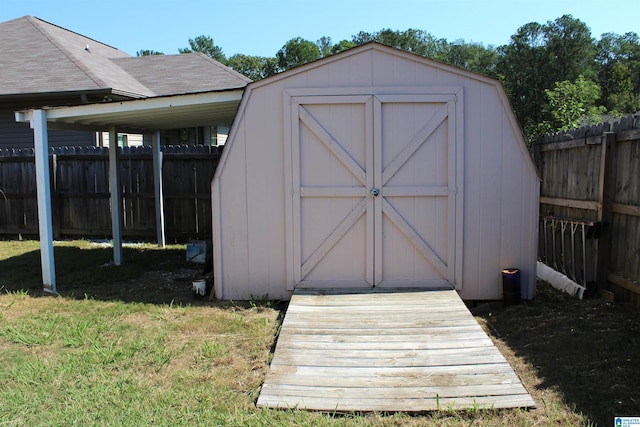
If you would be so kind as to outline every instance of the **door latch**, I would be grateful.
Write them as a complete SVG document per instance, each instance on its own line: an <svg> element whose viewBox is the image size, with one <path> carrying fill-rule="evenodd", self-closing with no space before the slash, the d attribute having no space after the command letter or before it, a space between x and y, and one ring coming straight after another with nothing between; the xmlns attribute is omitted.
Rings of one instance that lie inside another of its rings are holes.
<svg viewBox="0 0 640 427"><path fill-rule="evenodd" d="M380 191L380 190L376 188L372 188L370 191L370 193L373 197L377 197L379 195Z"/></svg>

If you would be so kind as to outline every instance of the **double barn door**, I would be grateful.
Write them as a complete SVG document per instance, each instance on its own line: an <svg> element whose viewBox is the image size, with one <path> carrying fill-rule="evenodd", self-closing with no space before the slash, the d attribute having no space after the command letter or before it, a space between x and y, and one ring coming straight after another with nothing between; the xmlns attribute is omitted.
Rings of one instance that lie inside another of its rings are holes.
<svg viewBox="0 0 640 427"><path fill-rule="evenodd" d="M461 113L461 91L456 93L390 94L359 93L348 95L325 93L289 93L284 107L288 110L286 161L286 186L291 189L287 210L287 248L289 287L305 286L318 287L447 287L459 285L462 213L461 198L461 131L458 125Z"/></svg>

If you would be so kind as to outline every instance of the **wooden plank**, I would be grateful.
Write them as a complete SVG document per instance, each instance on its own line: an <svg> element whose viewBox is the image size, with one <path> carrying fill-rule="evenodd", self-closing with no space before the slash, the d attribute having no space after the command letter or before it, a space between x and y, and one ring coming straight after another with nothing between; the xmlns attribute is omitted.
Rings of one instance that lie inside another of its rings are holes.
<svg viewBox="0 0 640 427"><path fill-rule="evenodd" d="M359 398L346 400L340 399L306 397L302 399L297 396L274 396L264 395L259 402L259 406L288 409L293 408L313 410L350 411L356 407L360 411L401 412L431 411L446 409L464 409L475 408L498 409L520 407L535 407L534 402L527 393L518 395L503 396L499 400L493 396L480 396L464 398L460 397L450 398L427 398L419 397L399 399L389 398Z"/></svg>
<svg viewBox="0 0 640 427"><path fill-rule="evenodd" d="M469 341L473 339L475 348L493 346L492 342L488 339L484 340L479 336L474 334L468 338L460 339L454 338L450 339L418 341L386 341L381 342L375 339L375 336L370 336L369 340L362 342L327 340L320 341L302 340L296 336L279 339L288 349L301 350L312 350L320 348L333 351L368 350L422 350L445 349L464 349L469 347Z"/></svg>
<svg viewBox="0 0 640 427"><path fill-rule="evenodd" d="M301 376L308 376L321 375L326 377L331 376L338 378L347 377L386 377L390 378L405 377L422 378L426 379L439 376L453 378L453 375L494 374L514 374L513 370L508 363L502 362L493 364L446 366L420 366L398 367L330 367L277 365L270 367L270 373L281 375L297 374Z"/></svg>
<svg viewBox="0 0 640 427"><path fill-rule="evenodd" d="M426 345L443 342L448 342L476 340L476 343L481 340L492 342L483 331L478 331L477 328L468 328L468 331L461 330L445 333L432 333L424 336L420 343L403 335L390 335L386 336L381 340L378 333L374 332L367 334L364 330L361 334L355 335L346 335L338 333L331 334L301 333L294 334L284 333L280 334L278 340L280 342L290 339L289 345L308 342L314 345L320 346L327 345L327 343L353 345L374 343L381 346L406 344L415 345Z"/></svg>
<svg viewBox="0 0 640 427"><path fill-rule="evenodd" d="M417 386L385 387L380 385L376 386L376 398L396 399L427 398L434 398L439 397L448 398L471 397L486 395L494 396L520 394L523 387L519 384L506 383L508 384L475 384L449 385L445 384L430 386ZM365 386L358 387L321 385L317 387L309 387L305 385L277 384L266 384L263 388L266 395L270 395L272 388L280 396L321 397L326 396L327 391L341 400L358 399L369 389ZM324 382L321 378L317 380Z"/></svg>
<svg viewBox="0 0 640 427"><path fill-rule="evenodd" d="M640 206L630 205L618 203L612 203L611 209L613 213L616 213L625 215L636 216L636 217L640 216Z"/></svg>
<svg viewBox="0 0 640 427"><path fill-rule="evenodd" d="M607 280L614 284L630 291L636 294L640 295L640 283L630 280L612 273L608 273Z"/></svg>
<svg viewBox="0 0 640 427"><path fill-rule="evenodd" d="M512 373L498 373L492 372L481 374L466 374L456 373L455 377L450 374L431 376L408 376L396 375L395 379L403 388L418 387L439 387L436 391L440 392L440 387L496 385L516 385L520 388L518 378ZM306 386L312 383L319 387L351 387L355 388L388 387L389 383L387 375L376 376L371 375L336 377L319 374L303 376L297 373L281 374L271 380L270 385L283 385ZM515 392L522 392L518 388Z"/></svg>
<svg viewBox="0 0 640 427"><path fill-rule="evenodd" d="M427 351L420 351L406 352L389 350L385 351L368 350L362 351L328 351L324 354L318 354L310 350L294 350L288 351L282 350L274 356L272 363L276 365L281 364L290 365L309 364L315 366L336 367L334 366L349 367L417 366L451 366L468 364L479 365L485 363L502 363L505 359L500 353L489 349L431 349ZM437 350L441 352L436 354Z"/></svg>
<svg viewBox="0 0 640 427"><path fill-rule="evenodd" d="M395 318L382 317L377 321L355 321L352 317L347 324L343 318L341 322L337 322L329 320L315 319L312 323L303 321L289 320L285 325L290 328L323 330L324 329L334 329L342 332L355 331L355 332L370 329L379 330L381 334L388 333L395 333L400 330L417 330L415 333L421 333L423 329L438 327L448 329L452 327L469 326L475 326L472 319L466 319L461 315L451 314L449 320L445 317L438 319L421 318L393 317ZM387 328L384 324L392 324L394 328Z"/></svg>
<svg viewBox="0 0 640 427"><path fill-rule="evenodd" d="M606 224L610 224L612 219L613 199L615 191L615 176L614 161L616 153L616 142L614 133L605 133L602 147L600 163L599 190L598 197L602 207L598 212L598 220ZM604 227L597 242L596 251L596 270L595 277L597 285L599 289L604 289L606 282L610 263L611 247L611 231L610 227Z"/></svg>
<svg viewBox="0 0 640 427"><path fill-rule="evenodd" d="M538 144L541 152L550 151L554 151L570 149L577 148L581 148L587 145L598 145L602 143L602 135L596 135L585 138L577 139L573 139L566 141L559 142Z"/></svg>
<svg viewBox="0 0 640 427"><path fill-rule="evenodd" d="M466 408L476 405L487 405L494 408L536 406L505 359L471 315L455 291L401 291L364 289L360 295L353 290L331 290L328 295L318 295L318 290L295 291L284 320L271 366L258 400L258 406L275 407L294 407L323 410L358 411L424 411L436 409L440 406ZM406 301L417 301L423 304L405 304ZM448 308L440 309L443 304Z"/></svg>
<svg viewBox="0 0 640 427"><path fill-rule="evenodd" d="M410 328L388 328L384 329L378 328L369 328L369 331L362 328L355 327L351 328L340 328L339 330L334 327L327 327L323 328L315 327L297 327L293 325L282 325L287 327L288 333L294 334L303 333L307 334L312 333L319 335L330 335L337 332L344 336L376 333L380 336L397 335L411 335L420 337L425 335L437 333L441 334L445 331L452 333L461 332L467 332L476 330L477 325L469 323L465 325L453 327L447 326L418 327Z"/></svg>
<svg viewBox="0 0 640 427"><path fill-rule="evenodd" d="M579 200L554 197L540 196L540 204L548 204L558 206L563 206L573 208L581 209L598 211L601 207L600 203L596 201Z"/></svg>
<svg viewBox="0 0 640 427"><path fill-rule="evenodd" d="M640 140L640 129L630 129L632 130L621 131L616 133L616 141L636 141Z"/></svg>
<svg viewBox="0 0 640 427"><path fill-rule="evenodd" d="M465 312L460 310L460 306L443 301L438 304L428 303L423 305L413 304L407 301L399 300L394 300L395 306L384 303L372 304L364 303L350 310L351 314L361 317L379 318L382 312L390 316L397 314L401 315L406 314L406 308L397 305L406 303L419 313L428 313L436 317L440 315L444 316L448 314L464 316ZM321 314L325 317L334 315L341 316L341 309L349 306L343 305L327 305L323 306L317 305L315 306L295 306L291 308L294 315ZM353 300L354 304L358 304L358 300Z"/></svg>

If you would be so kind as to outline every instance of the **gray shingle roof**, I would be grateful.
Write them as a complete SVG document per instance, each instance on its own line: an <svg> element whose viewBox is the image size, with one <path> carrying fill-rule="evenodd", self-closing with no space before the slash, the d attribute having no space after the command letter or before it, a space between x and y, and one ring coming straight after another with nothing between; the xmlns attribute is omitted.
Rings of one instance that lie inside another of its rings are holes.
<svg viewBox="0 0 640 427"><path fill-rule="evenodd" d="M140 57L114 58L112 61L151 90L156 95L169 95L242 88L252 80L201 53L189 53L191 54L159 55Z"/></svg>
<svg viewBox="0 0 640 427"><path fill-rule="evenodd" d="M26 16L0 24L0 98L5 99L31 94L44 96L69 92L103 92L125 98L136 98L238 88L244 87L250 80L219 63L201 54L133 57L113 47L31 16Z"/></svg>

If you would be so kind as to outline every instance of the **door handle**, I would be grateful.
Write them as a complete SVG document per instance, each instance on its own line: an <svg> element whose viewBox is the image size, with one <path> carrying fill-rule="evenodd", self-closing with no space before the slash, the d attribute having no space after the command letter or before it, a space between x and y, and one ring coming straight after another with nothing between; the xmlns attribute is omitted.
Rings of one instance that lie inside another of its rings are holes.
<svg viewBox="0 0 640 427"><path fill-rule="evenodd" d="M370 191L370 193L373 197L377 197L379 195L380 191L380 190L376 188L372 188Z"/></svg>

